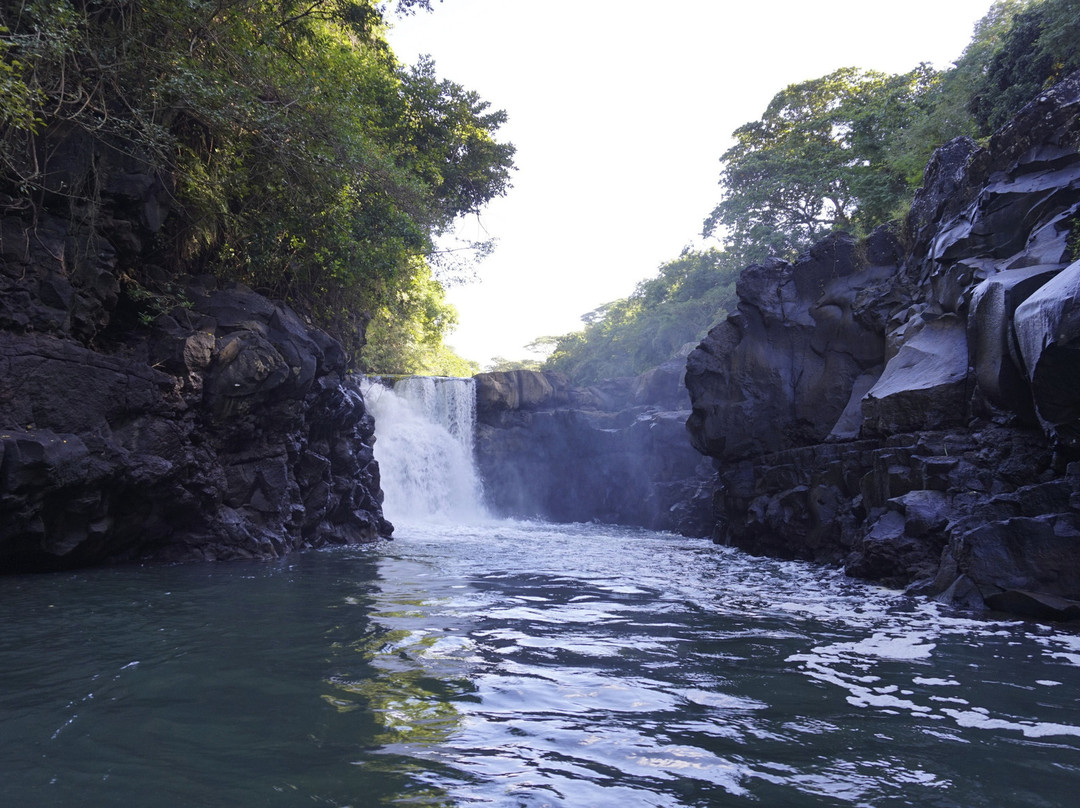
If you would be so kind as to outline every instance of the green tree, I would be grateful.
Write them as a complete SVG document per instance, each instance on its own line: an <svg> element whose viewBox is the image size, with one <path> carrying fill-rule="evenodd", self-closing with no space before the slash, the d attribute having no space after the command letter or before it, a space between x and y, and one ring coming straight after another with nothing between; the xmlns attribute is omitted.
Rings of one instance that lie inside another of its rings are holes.
<svg viewBox="0 0 1080 808"><path fill-rule="evenodd" d="M907 166L896 164L891 153L898 133L911 124L919 110L918 102L937 79L933 71L924 65L906 74L894 76L851 68L787 87L774 97L760 120L745 124L734 132L736 143L721 157L723 198L705 221L704 235L721 235L733 252L747 262L760 260L770 253L791 258L833 229L866 232L889 218L910 192Z"/></svg>
<svg viewBox="0 0 1080 808"><path fill-rule="evenodd" d="M1051 72L1044 83L1050 83L1080 68L1080 0L1045 0L1041 8L1043 25L1036 43L1036 47L1040 54L1049 55L1052 59L1050 66Z"/></svg>
<svg viewBox="0 0 1080 808"><path fill-rule="evenodd" d="M636 375L677 355L684 346L698 341L733 308L735 280L742 265L733 254L714 249L705 251L685 250L680 257L661 266L656 276L640 282L629 297L609 303L583 316L584 329L557 337L543 339L553 349L543 365L544 369L565 372L575 383L590 383L606 378Z"/></svg>
<svg viewBox="0 0 1080 808"><path fill-rule="evenodd" d="M760 120L745 124L734 133L736 143L722 156L722 199L705 221L704 233L721 237L725 250L686 254L660 268L657 277L642 282L630 297L610 302L583 316L583 330L547 339L553 348L544 368L564 371L579 383L638 373L670 357L683 341L695 341L734 304L734 280L741 267L773 253L790 259L832 229L846 229L858 235L904 215L933 150L956 136L986 137L1047 85L1080 65L1080 0L998 0L977 25L969 44L952 69L937 72L924 64L905 74L891 75L849 68L788 87L775 96Z"/></svg>
<svg viewBox="0 0 1080 808"><path fill-rule="evenodd" d="M359 348L365 321L385 315L421 317L422 323L402 322L424 335L415 344L442 351L431 329L449 329L454 317L439 295L424 293L424 305L413 305L416 289L436 284L426 260L436 236L508 189L514 147L495 138L505 116L459 85L438 78L429 61L409 68L398 63L385 41L382 5L374 0L31 0L1 6L0 95L8 111L0 119L0 192L33 205L55 204L57 170L45 158L63 143L83 138L101 158L62 190L76 212L92 216L100 197L101 165L126 161L162 178L176 202L157 242L128 269L137 280L142 262L170 266L175 273L209 270L285 300ZM429 0L398 0L397 8L406 12L431 6ZM373 341L368 353L390 359Z"/></svg>
<svg viewBox="0 0 1080 808"><path fill-rule="evenodd" d="M996 46L984 61L969 102L969 107L984 133L989 134L1010 120L1016 112L1043 90L1069 72L1080 68L1080 0L1045 0L1038 2L995 4L990 15L994 15Z"/></svg>
<svg viewBox="0 0 1080 808"><path fill-rule="evenodd" d="M10 55L14 45L6 27L0 26L0 127L32 132L36 131L42 122L36 113L40 99L35 91L28 87L23 77L28 67L18 59Z"/></svg>

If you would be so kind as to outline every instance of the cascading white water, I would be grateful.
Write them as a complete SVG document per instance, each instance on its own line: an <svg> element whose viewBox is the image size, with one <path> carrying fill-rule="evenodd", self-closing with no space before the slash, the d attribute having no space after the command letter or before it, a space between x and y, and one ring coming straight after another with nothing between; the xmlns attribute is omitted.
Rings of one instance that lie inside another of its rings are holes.
<svg viewBox="0 0 1080 808"><path fill-rule="evenodd" d="M383 506L387 519L396 523L428 521L478 522L488 518L481 501L481 486L473 458L475 423L475 385L472 379L412 377L397 381L392 390L374 382L366 386L365 400L376 421L375 456L379 463L385 500Z"/></svg>

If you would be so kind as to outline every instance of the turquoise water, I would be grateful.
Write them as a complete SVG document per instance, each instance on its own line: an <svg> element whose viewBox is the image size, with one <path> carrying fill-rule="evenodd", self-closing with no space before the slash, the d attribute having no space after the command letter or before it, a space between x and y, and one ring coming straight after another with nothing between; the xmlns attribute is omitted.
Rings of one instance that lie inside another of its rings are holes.
<svg viewBox="0 0 1080 808"><path fill-rule="evenodd" d="M277 562L110 569L0 580L0 806L715 806L1072 806L1080 780L1080 638L1071 630L1014 621L976 620L814 567L756 559L698 540L622 529L493 522L474 527L399 527L399 538L374 546L305 553Z"/></svg>

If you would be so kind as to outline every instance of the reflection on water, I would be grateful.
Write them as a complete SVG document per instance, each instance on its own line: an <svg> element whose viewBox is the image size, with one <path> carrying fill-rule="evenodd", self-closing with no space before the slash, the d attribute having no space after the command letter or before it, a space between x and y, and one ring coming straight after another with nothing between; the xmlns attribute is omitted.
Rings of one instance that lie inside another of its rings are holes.
<svg viewBox="0 0 1080 808"><path fill-rule="evenodd" d="M474 689L472 684L454 664L441 664L442 660L455 661L444 649L454 647L454 638L447 639L424 627L426 617L422 602L414 601L410 603L379 603L380 609L372 614L376 620L390 622L400 627L373 632L345 645L334 643L335 661L341 668L326 679L332 690L322 698L342 713L364 708L373 713L381 728L373 740L378 747L400 742L428 747L445 742L459 726L461 718L455 702ZM362 661L359 670L352 667L356 659ZM404 608L385 611L387 605ZM418 624L413 628L404 628L409 623Z"/></svg>
<svg viewBox="0 0 1080 808"><path fill-rule="evenodd" d="M494 523L472 528L403 527L394 542L301 555L280 563L126 569L0 580L0 805L421 806L1055 806L1070 804L1080 777L1080 637L1062 629L1023 623L977 621L812 567L746 557L698 540L597 527Z"/></svg>

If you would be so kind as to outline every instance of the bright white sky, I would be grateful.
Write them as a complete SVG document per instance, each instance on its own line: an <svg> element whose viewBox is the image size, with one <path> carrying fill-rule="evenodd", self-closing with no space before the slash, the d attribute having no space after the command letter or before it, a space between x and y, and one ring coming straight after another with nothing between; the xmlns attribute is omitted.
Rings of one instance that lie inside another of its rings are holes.
<svg viewBox="0 0 1080 808"><path fill-rule="evenodd" d="M991 0L651 0L447 0L431 12L396 20L388 38L399 59L412 65L420 54L432 55L438 75L475 91L510 118L499 134L517 146L514 188L460 228L463 239L498 239L497 250L478 267L478 279L449 289L449 300L459 309L460 325L447 341L463 356L486 366L492 357L533 358L523 347L539 336L563 334L581 328L581 315L632 292L636 284L698 240L703 220L719 200L719 158L729 146L732 130L760 117L771 98L784 87L849 65L895 73L908 71L924 60L944 68L959 56Z"/></svg>

